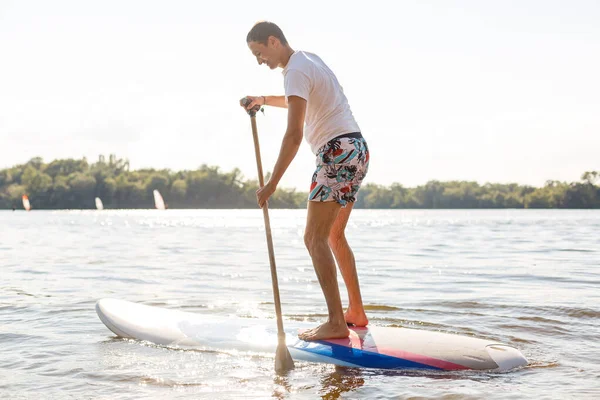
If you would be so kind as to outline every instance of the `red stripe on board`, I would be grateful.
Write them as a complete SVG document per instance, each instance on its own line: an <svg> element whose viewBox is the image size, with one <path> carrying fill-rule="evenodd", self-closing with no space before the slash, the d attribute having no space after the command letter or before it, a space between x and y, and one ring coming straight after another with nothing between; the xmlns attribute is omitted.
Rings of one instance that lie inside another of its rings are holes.
<svg viewBox="0 0 600 400"><path fill-rule="evenodd" d="M370 349L364 349L367 351L371 351L375 350L377 353L407 360L431 366L439 368L446 370L465 370L469 368L462 365L422 355L400 350L385 348L377 348L372 350Z"/></svg>
<svg viewBox="0 0 600 400"><path fill-rule="evenodd" d="M469 368L462 365L410 352L390 348L370 347L363 347L363 340L359 337L357 333L352 330L351 329L349 338L324 340L320 342L325 342L379 354L394 357L427 365L446 370L464 370Z"/></svg>

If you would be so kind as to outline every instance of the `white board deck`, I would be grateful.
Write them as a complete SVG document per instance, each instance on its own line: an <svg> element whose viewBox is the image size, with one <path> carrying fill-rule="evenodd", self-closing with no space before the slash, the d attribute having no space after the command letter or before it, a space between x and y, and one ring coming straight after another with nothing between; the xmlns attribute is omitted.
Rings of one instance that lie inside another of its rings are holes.
<svg viewBox="0 0 600 400"><path fill-rule="evenodd" d="M459 335L407 328L369 326L364 328L351 328L350 338L309 342L297 339L298 330L314 327L315 323L302 323L286 320L286 342L294 360L327 363L351 367L387 369L476 370L506 370L527 365L527 359L515 348L498 342ZM234 318L220 318L139 304L117 299L102 299L96 303L97 314L105 325L118 336L141 340L163 345L260 352L274 352L277 345L276 324L274 320Z"/></svg>

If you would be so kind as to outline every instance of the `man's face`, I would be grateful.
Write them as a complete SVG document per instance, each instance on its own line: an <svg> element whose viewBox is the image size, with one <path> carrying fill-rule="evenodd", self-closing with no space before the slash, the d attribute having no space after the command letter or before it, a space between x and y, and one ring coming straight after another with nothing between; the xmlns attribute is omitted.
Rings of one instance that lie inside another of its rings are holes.
<svg viewBox="0 0 600 400"><path fill-rule="evenodd" d="M270 69L274 69L278 67L279 61L277 56L276 45L275 41L270 37L266 45L256 42L252 41L248 42L248 46L251 51L256 58L259 65L266 64Z"/></svg>

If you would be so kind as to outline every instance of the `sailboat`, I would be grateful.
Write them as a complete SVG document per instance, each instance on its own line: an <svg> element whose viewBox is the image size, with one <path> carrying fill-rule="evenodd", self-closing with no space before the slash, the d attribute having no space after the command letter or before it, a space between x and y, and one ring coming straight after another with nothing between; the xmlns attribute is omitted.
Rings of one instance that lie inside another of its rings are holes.
<svg viewBox="0 0 600 400"><path fill-rule="evenodd" d="M165 203L162 196L158 190L153 190L153 193L155 205L156 209L163 210L167 209L166 208Z"/></svg>
<svg viewBox="0 0 600 400"><path fill-rule="evenodd" d="M102 210L104 209L102 201L99 197L96 197L95 199L95 203L97 210Z"/></svg>
<svg viewBox="0 0 600 400"><path fill-rule="evenodd" d="M26 211L30 211L31 209L30 201L29 200L27 195L23 195L22 198L22 200L23 206Z"/></svg>

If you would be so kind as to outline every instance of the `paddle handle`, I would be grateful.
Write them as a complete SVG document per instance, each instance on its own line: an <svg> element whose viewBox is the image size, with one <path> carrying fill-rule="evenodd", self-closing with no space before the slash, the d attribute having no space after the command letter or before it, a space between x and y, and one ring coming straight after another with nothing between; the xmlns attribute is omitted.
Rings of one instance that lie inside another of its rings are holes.
<svg viewBox="0 0 600 400"><path fill-rule="evenodd" d="M278 281L275 259L272 235L268 210L268 201L262 208L263 212L265 227L271 272L272 284L277 321L278 337L279 340L285 340L285 335L283 327L281 305L279 292ZM255 115L251 115L251 121L254 144L259 184L261 188L264 186L264 181L259 142Z"/></svg>

